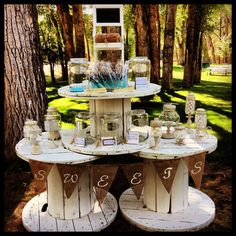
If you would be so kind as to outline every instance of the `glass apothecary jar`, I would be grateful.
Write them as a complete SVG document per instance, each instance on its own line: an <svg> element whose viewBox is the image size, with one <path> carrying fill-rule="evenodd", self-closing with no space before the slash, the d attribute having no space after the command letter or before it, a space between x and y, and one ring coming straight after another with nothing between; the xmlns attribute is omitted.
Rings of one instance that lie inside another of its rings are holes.
<svg viewBox="0 0 236 236"><path fill-rule="evenodd" d="M141 57L134 57L129 60L129 72L131 77L130 80L133 81L135 85L135 89L144 89L149 85L150 81L150 77L151 65L150 61L147 57L143 57L139 56Z"/></svg>
<svg viewBox="0 0 236 236"><path fill-rule="evenodd" d="M179 124L178 122L175 128L175 134L174 132L176 143L180 145L184 143L184 139L185 139L187 132L186 134L186 129L184 125L183 124L179 122Z"/></svg>
<svg viewBox="0 0 236 236"><path fill-rule="evenodd" d="M163 110L160 115L159 118L162 122L162 125L167 128L165 129L163 129L162 136L162 138L175 138L174 133L176 124L180 121L180 117L176 110L176 105L169 103L165 103L163 106Z"/></svg>
<svg viewBox="0 0 236 236"><path fill-rule="evenodd" d="M34 132L34 131L39 134L41 134L42 131L38 125L36 120L33 120L27 119L25 122L23 129L23 134L24 138L28 139L30 142L30 139L32 131Z"/></svg>
<svg viewBox="0 0 236 236"><path fill-rule="evenodd" d="M100 133L101 139L106 138L115 138L117 144L121 143L123 140L123 126L121 116L119 113L115 112L106 112L108 113L104 113L100 118Z"/></svg>
<svg viewBox="0 0 236 236"><path fill-rule="evenodd" d="M80 112L75 116L76 134L76 138L75 143L78 144L84 143L84 145L92 144L96 141L95 128L95 114L88 111L82 111L84 112Z"/></svg>
<svg viewBox="0 0 236 236"><path fill-rule="evenodd" d="M149 124L148 115L145 110L141 109L136 109L129 111L127 114L127 133L131 132L130 131L139 133L139 142L142 142L146 140L149 136L149 132L150 130L148 124Z"/></svg>
<svg viewBox="0 0 236 236"><path fill-rule="evenodd" d="M47 110L47 112L44 117L44 125L45 129L48 133L48 139L51 140L57 140L61 139L61 136L59 131L61 130L61 116L56 107L54 106L49 106Z"/></svg>
<svg viewBox="0 0 236 236"><path fill-rule="evenodd" d="M53 106L49 106L47 110L47 115L50 115L54 117L54 118L57 122L59 127L58 129L62 128L61 127L61 116L57 109L57 107Z"/></svg>
<svg viewBox="0 0 236 236"><path fill-rule="evenodd" d="M68 81L69 85L78 84L76 83L81 83L84 81L86 81L88 76L87 76L89 64L89 61L85 58L71 58L69 62L68 63Z"/></svg>

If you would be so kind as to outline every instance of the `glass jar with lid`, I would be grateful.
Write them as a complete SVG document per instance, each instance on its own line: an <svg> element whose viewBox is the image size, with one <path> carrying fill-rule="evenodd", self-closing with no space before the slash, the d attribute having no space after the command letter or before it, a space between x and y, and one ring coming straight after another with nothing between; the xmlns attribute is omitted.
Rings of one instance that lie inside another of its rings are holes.
<svg viewBox="0 0 236 236"><path fill-rule="evenodd" d="M163 110L160 115L159 118L162 122L162 125L167 129L163 129L162 136L162 138L175 138L174 134L176 123L180 121L180 117L176 110L176 105L175 105L171 103L165 103L163 106Z"/></svg>
<svg viewBox="0 0 236 236"><path fill-rule="evenodd" d="M61 116L57 109L57 107L53 106L49 106L47 110L47 115L51 115L54 116L54 119L57 120L59 127L60 129L61 127Z"/></svg>
<svg viewBox="0 0 236 236"><path fill-rule="evenodd" d="M69 62L68 63L68 81L69 85L77 84L78 83L82 83L82 82L87 80L87 73L89 65L89 63L87 59L85 58L71 58Z"/></svg>
<svg viewBox="0 0 236 236"><path fill-rule="evenodd" d="M48 133L48 139L51 140L57 140L61 139L61 136L59 131L61 130L61 116L56 107L54 106L49 106L47 110L47 112L44 117L44 123L45 129Z"/></svg>
<svg viewBox="0 0 236 236"><path fill-rule="evenodd" d="M131 75L131 81L133 81L135 85L135 89L144 89L149 85L150 81L150 77L151 65L150 61L147 57L143 56L136 56L138 57L134 57L129 60L129 67Z"/></svg>
<svg viewBox="0 0 236 236"><path fill-rule="evenodd" d="M148 114L144 109L133 109L127 113L127 133L131 132L130 131L139 133L139 142L142 142L146 140L149 136L149 128L148 123L149 125Z"/></svg>
<svg viewBox="0 0 236 236"><path fill-rule="evenodd" d="M115 138L117 144L121 143L123 140L123 126L121 116L118 112L106 112L108 113L104 113L100 118L101 125L100 128L100 134L102 140L105 137Z"/></svg>
<svg viewBox="0 0 236 236"><path fill-rule="evenodd" d="M175 128L175 134L174 132L176 143L180 145L183 144L184 140L186 136L186 130L185 126L181 123L180 122L178 123L177 124Z"/></svg>
<svg viewBox="0 0 236 236"><path fill-rule="evenodd" d="M75 116L76 132L76 138L75 143L80 144L80 143L84 143L84 145L92 144L96 141L95 130L95 114L88 111L82 111L84 112L80 112ZM84 141L81 141L82 140Z"/></svg>
<svg viewBox="0 0 236 236"><path fill-rule="evenodd" d="M39 126L38 125L36 120L33 120L27 119L25 122L23 129L23 134L24 138L27 138L25 139L30 140L30 137L32 132L31 132L32 130L37 132L39 134L42 132Z"/></svg>

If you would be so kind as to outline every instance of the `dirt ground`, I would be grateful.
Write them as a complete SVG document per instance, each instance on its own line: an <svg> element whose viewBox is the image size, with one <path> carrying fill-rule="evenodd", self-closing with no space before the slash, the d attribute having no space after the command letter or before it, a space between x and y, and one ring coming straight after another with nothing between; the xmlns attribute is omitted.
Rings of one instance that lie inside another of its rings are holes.
<svg viewBox="0 0 236 236"><path fill-rule="evenodd" d="M5 170L4 177L4 232L27 232L23 226L21 218L22 210L27 202L33 197L45 189L38 187L33 179L28 163L21 160L14 163L14 167L11 167ZM203 232L232 232L232 169L228 166L223 166L218 164L205 162L204 174L202 180L201 190L206 194L214 201L216 208L215 220L207 227L201 230ZM104 231L105 232L109 231L118 232L145 232L140 229L132 225L124 219L119 210L115 219ZM120 195L129 187L124 175L123 172L118 169L116 177L109 191L118 201ZM191 179L190 184L191 186Z"/></svg>

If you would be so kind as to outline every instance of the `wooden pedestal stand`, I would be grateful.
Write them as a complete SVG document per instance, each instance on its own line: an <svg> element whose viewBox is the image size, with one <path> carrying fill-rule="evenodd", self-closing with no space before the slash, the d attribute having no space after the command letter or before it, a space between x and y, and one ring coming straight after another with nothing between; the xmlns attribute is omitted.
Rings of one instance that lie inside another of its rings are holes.
<svg viewBox="0 0 236 236"><path fill-rule="evenodd" d="M23 224L28 231L99 231L107 227L114 219L117 213L117 203L114 197L109 192L101 206L98 205L92 184L92 174L87 168L83 173L76 188L69 199L65 195L62 182L56 165L53 166L47 178L47 191L35 197L28 202L23 210L22 217ZM30 151L30 144L24 139L19 142L16 146L17 155L28 162L30 159L48 163L59 164L69 164L71 165L95 160L100 157L92 155L116 155L126 153L133 153L149 147L149 144L139 145L133 148L123 145L117 145L116 149L113 145L109 148L106 147L98 149L92 147L84 148L71 148L70 144L73 137L73 132L62 132L62 143L58 144L58 148L52 149L48 149L46 144L45 146L42 140L43 152L39 155L32 155ZM105 112L119 112L122 117L123 139L126 135L126 115L131 109L131 97L145 96L155 94L159 92L161 87L152 83L145 91L140 90L109 92L103 93L87 91L79 93L69 92L69 86L62 87L58 90L58 94L65 97L69 97L75 99L90 99L90 111L94 112L97 118L97 125L99 120L99 116ZM100 130L98 126L94 132ZM85 154L93 154L91 155L83 155Z"/></svg>
<svg viewBox="0 0 236 236"><path fill-rule="evenodd" d="M189 135L185 140L185 145L178 145L171 139L161 139L160 148L156 151L149 149L141 151L138 155L143 158L145 158L146 165L146 176L144 184L143 194L139 201L132 199L136 197L131 190L126 190L121 196L119 202L121 211L125 218L138 227L148 231L196 231L208 225L214 219L215 211L215 205L211 199L200 191L188 186L188 169L184 159L181 159L174 179L170 193L166 191L154 166L148 159L173 159L186 157L204 152L210 153L216 149L217 145L217 141L215 137L210 134L208 139L204 139L197 141L193 138L194 132L192 136Z"/></svg>
<svg viewBox="0 0 236 236"><path fill-rule="evenodd" d="M107 227L114 220L117 213L118 206L115 198L109 193L100 207L98 204L92 184L92 174L86 166L81 176L78 184L72 194L70 198L67 198L64 190L62 181L57 166L54 164L76 164L93 161L99 158L98 156L90 156L77 153L67 150L61 145L60 141L56 141L59 147L55 149L48 149L46 144L41 155L31 155L31 147L29 143L26 139L22 139L16 146L16 151L18 156L26 161L33 160L48 163L54 163L47 178L47 191L36 196L27 203L23 210L22 219L24 227L29 231L99 231ZM64 136L62 134L62 140L68 143L73 136L71 132L67 132ZM43 141L41 140L39 145L43 146ZM70 133L70 139L68 139L68 133Z"/></svg>

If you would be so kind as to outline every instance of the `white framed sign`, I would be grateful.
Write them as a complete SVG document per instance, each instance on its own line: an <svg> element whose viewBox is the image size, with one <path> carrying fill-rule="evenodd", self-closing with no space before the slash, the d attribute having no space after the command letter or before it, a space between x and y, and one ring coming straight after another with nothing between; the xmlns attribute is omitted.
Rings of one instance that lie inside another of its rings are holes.
<svg viewBox="0 0 236 236"><path fill-rule="evenodd" d="M125 141L129 144L139 144L139 132L135 131L129 131L127 137L127 141Z"/></svg>

